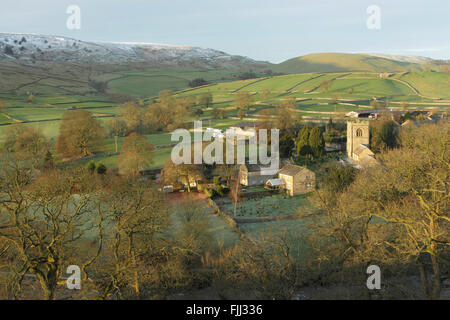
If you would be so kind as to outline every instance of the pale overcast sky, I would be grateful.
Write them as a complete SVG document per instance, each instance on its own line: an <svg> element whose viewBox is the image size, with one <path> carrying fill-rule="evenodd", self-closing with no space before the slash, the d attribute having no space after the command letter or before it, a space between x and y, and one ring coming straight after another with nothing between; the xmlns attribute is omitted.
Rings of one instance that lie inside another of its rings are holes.
<svg viewBox="0 0 450 320"><path fill-rule="evenodd" d="M87 41L146 42L199 46L217 49L233 54L245 55L255 59L275 62L310 53L323 52L367 52L426 56L441 59L450 59L450 0L444 0L166 0L1 0L0 23L0 32L34 33L65 36ZM66 26L68 5L78 5L81 10L81 30L69 30ZM365 10L371 5L378 5L381 10L381 30L369 30L366 25L368 15Z"/></svg>

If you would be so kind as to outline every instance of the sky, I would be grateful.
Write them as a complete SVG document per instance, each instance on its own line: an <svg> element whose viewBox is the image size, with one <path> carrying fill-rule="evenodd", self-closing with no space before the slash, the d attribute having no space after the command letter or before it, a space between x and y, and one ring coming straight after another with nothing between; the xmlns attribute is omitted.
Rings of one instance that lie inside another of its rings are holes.
<svg viewBox="0 0 450 320"><path fill-rule="evenodd" d="M450 59L450 0L216 0L1 0L0 23L0 32L31 33L64 36L86 41L121 42L147 42L165 44L196 46L220 50L232 54L244 55L254 59L276 63L305 54L323 52L376 53L425 56L437 59ZM80 7L80 29L69 30L66 23L70 15L66 11L71 4ZM379 19L373 16L373 11L368 14L366 9L375 4L379 9ZM368 29L367 20L379 22L379 29Z"/></svg>

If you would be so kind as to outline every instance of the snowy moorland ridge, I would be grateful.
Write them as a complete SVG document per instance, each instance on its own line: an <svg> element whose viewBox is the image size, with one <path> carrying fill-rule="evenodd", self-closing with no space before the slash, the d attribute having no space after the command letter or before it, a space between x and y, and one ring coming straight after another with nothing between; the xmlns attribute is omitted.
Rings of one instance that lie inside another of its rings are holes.
<svg viewBox="0 0 450 320"><path fill-rule="evenodd" d="M256 61L246 57L228 54L224 52L212 49L188 46L155 44L156 43L122 42L88 42L66 37L34 34L12 33L0 33L0 61L11 60L26 64L38 61L107 64L121 64L137 62L168 66L185 65L193 65L207 67L214 67L235 68L244 65L270 65L266 62ZM409 55L394 55L371 53L364 54L403 62L424 63L434 60L429 58Z"/></svg>
<svg viewBox="0 0 450 320"><path fill-rule="evenodd" d="M386 54L370 53L367 55L378 57L404 62L415 63L425 63L433 61L433 59L427 57L411 55L398 55Z"/></svg>
<svg viewBox="0 0 450 320"><path fill-rule="evenodd" d="M22 62L33 61L76 62L104 64L117 64L135 62L148 62L166 65L173 65L199 63L212 66L217 65L252 63L259 63L249 58L230 55L221 51L198 47L154 44L150 43L122 43L88 42L65 37L32 34L0 33L0 60L14 59Z"/></svg>

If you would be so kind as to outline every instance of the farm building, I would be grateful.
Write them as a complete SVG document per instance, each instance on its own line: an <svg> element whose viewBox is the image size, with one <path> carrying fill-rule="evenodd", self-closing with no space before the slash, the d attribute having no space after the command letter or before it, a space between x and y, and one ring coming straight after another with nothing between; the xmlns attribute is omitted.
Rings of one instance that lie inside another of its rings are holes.
<svg viewBox="0 0 450 320"><path fill-rule="evenodd" d="M188 182L190 188L196 188L199 182L204 179L204 178L201 172L193 171L195 172L188 172L187 175L181 176L179 178L179 182L181 183L186 187L188 187Z"/></svg>
<svg viewBox="0 0 450 320"><path fill-rule="evenodd" d="M358 110L356 111L352 111L347 113L346 116L347 117L358 119L361 118L369 118L374 119L378 118L379 112L380 111L374 110Z"/></svg>
<svg viewBox="0 0 450 320"><path fill-rule="evenodd" d="M256 129L257 124L256 122L244 121L243 122L237 123L230 127L232 129L241 130L245 131L251 129Z"/></svg>
<svg viewBox="0 0 450 320"><path fill-rule="evenodd" d="M284 184L282 180L280 179L270 179L265 183L266 188L274 190L278 190L279 189L284 188Z"/></svg>
<svg viewBox="0 0 450 320"><path fill-rule="evenodd" d="M214 139L218 139L219 141L223 141L225 138L225 134L221 131L223 130L212 128L207 128L205 132L205 133L209 133Z"/></svg>
<svg viewBox="0 0 450 320"><path fill-rule="evenodd" d="M226 131L231 133L236 137L235 140L235 144L237 144L239 140L241 140L247 142L250 138L255 137L256 137L256 124L251 122L242 122L237 124L230 127L230 128Z"/></svg>
<svg viewBox="0 0 450 320"><path fill-rule="evenodd" d="M305 167L289 164L288 164L279 171L278 177L282 182L284 188L290 196L293 196L308 193L314 190L316 183L316 176L314 172Z"/></svg>
<svg viewBox="0 0 450 320"><path fill-rule="evenodd" d="M240 183L245 186L261 186L265 185L268 180L273 178L277 175L269 171L259 165L253 164L242 164L239 169L240 179Z"/></svg>

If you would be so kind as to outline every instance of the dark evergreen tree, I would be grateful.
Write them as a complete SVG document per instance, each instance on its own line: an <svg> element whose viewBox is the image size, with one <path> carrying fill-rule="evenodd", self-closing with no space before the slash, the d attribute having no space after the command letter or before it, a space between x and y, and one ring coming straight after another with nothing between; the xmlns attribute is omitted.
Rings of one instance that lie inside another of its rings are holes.
<svg viewBox="0 0 450 320"><path fill-rule="evenodd" d="M86 169L90 171L92 174L96 169L96 165L94 161L92 159L87 165Z"/></svg>
<svg viewBox="0 0 450 320"><path fill-rule="evenodd" d="M54 162L52 153L48 150L45 155L44 160L44 161L43 165L44 169L53 169L54 167Z"/></svg>
<svg viewBox="0 0 450 320"><path fill-rule="evenodd" d="M325 149L325 143L324 139L323 134L319 127L314 127L311 131L309 137L309 145L311 149L312 152L316 158L318 158L324 155Z"/></svg>
<svg viewBox="0 0 450 320"><path fill-rule="evenodd" d="M296 142L297 150L297 154L300 156L305 156L311 154L311 149L309 145L310 126L306 125L299 131L298 136Z"/></svg>
<svg viewBox="0 0 450 320"><path fill-rule="evenodd" d="M106 166L102 163L100 162L97 167L96 170L98 174L105 174L107 170Z"/></svg>

